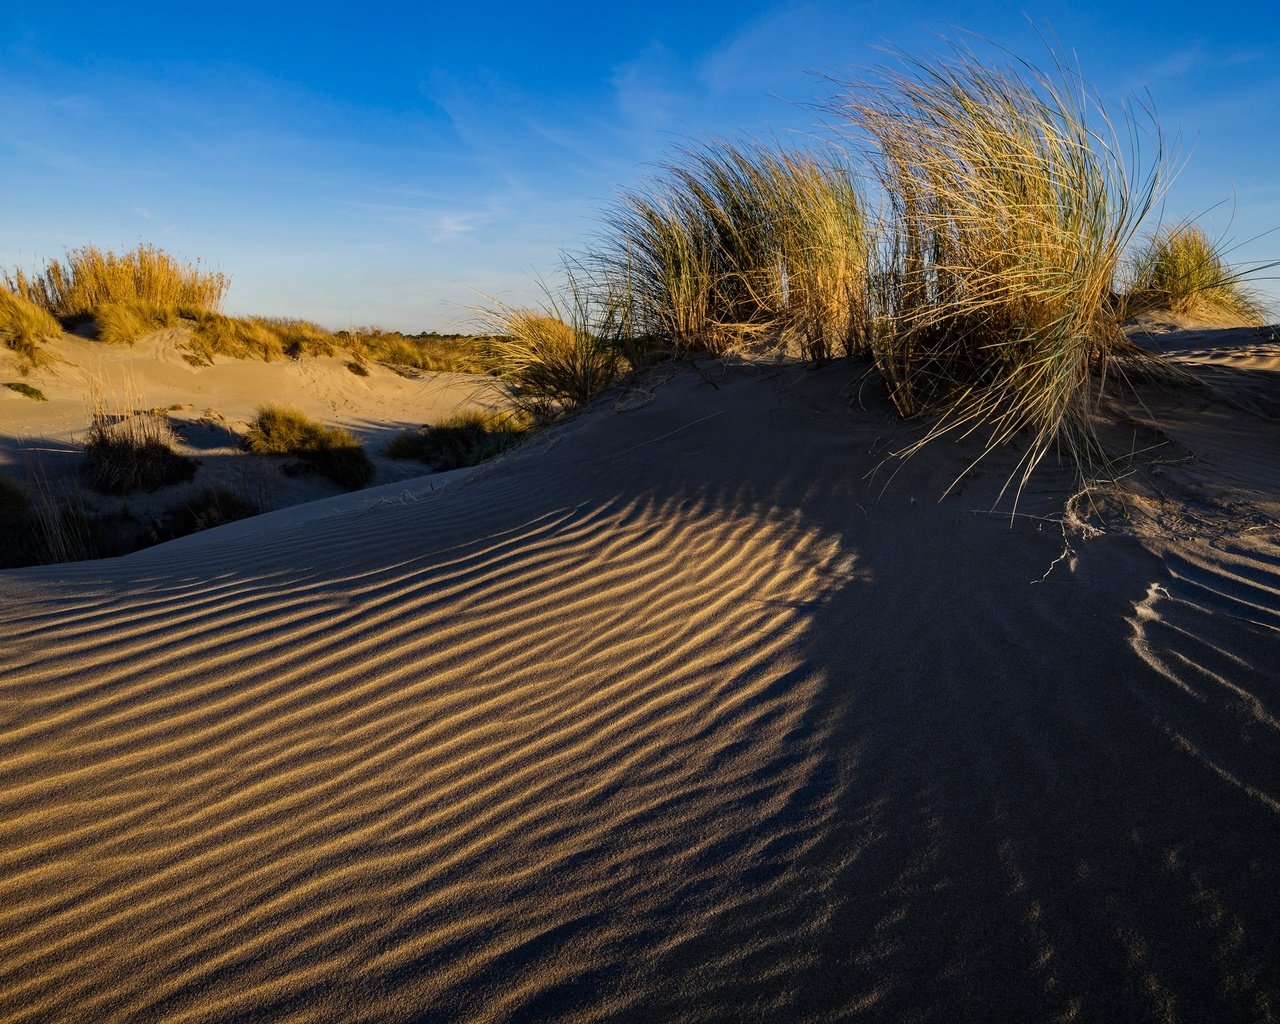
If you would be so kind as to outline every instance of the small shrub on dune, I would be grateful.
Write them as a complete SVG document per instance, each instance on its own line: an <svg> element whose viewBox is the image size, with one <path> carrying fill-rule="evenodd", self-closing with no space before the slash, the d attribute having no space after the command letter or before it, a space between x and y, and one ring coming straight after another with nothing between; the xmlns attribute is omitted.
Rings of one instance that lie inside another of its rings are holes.
<svg viewBox="0 0 1280 1024"><path fill-rule="evenodd" d="M438 471L472 466L501 453L519 442L528 430L527 422L510 413L469 410L451 416L419 430L401 433L389 442L386 453L389 457L399 459L418 459Z"/></svg>
<svg viewBox="0 0 1280 1024"><path fill-rule="evenodd" d="M99 409L94 412L85 442L85 449L91 484L94 489L111 494L129 494L142 490L151 491L191 479L196 469L195 461L172 450L176 439L164 418L151 412L137 412L116 417Z"/></svg>
<svg viewBox="0 0 1280 1024"><path fill-rule="evenodd" d="M351 489L366 486L373 478L375 470L357 439L343 428L326 426L308 417L300 410L278 405L268 405L259 410L245 438L245 448L256 454L285 455L299 459L308 469L322 474L341 486Z"/></svg>
<svg viewBox="0 0 1280 1024"><path fill-rule="evenodd" d="M1193 225L1182 225L1157 234L1140 247L1134 257L1130 284L1126 298L1128 310L1160 309L1186 315L1202 315L1235 322L1243 326L1261 326L1267 314L1265 305L1226 264L1218 246L1211 242L1201 229Z"/></svg>
<svg viewBox="0 0 1280 1024"><path fill-rule="evenodd" d="M37 362L41 342L58 337L62 332L61 326L44 308L16 293L0 287L0 344L16 352L31 363Z"/></svg>

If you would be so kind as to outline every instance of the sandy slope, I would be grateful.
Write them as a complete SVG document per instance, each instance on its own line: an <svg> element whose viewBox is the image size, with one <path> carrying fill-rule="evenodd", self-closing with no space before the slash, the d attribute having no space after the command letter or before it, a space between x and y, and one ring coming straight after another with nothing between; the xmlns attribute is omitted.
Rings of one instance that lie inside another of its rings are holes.
<svg viewBox="0 0 1280 1024"><path fill-rule="evenodd" d="M939 445L893 475L869 472L908 433L870 386L858 394L841 368L738 367L708 381L688 371L629 394L443 490L264 517L111 561L1 573L0 1016L9 1021L844 1020L1269 1020L1280 1016L1280 550L1277 425L1215 393L1151 391L1117 430L1158 414L1163 440L1102 537L1068 537L1049 519L1067 495L1067 471L1040 474L1014 519L985 512L1015 456L1002 454L935 501L967 462L964 448ZM1219 469L1211 457L1177 455L1214 431L1254 432L1256 449ZM1232 385L1265 397L1268 379Z"/></svg>

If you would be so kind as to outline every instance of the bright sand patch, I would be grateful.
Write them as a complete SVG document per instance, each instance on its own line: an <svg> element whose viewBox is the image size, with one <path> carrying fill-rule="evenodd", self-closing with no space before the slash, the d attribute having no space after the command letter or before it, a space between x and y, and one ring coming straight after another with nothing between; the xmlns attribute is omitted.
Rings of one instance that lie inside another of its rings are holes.
<svg viewBox="0 0 1280 1024"><path fill-rule="evenodd" d="M1015 519L986 512L1017 453L999 454L938 502L973 450L938 444L890 475L874 466L913 431L837 364L820 370L750 366L674 378L585 415L445 489L371 501L360 495L207 532L122 559L0 574L4 747L0 773L0 1016L12 1021L811 1020L1268 1020L1280 1012L1280 533L1276 528L1280 434L1275 423L1208 391L1143 393L1164 434L1152 442L1137 410L1114 426L1158 445L1129 504L1135 518L1086 541L1041 518L1063 508L1070 472L1038 474ZM1263 399L1266 378L1231 385ZM1180 454L1218 438L1216 455Z"/></svg>

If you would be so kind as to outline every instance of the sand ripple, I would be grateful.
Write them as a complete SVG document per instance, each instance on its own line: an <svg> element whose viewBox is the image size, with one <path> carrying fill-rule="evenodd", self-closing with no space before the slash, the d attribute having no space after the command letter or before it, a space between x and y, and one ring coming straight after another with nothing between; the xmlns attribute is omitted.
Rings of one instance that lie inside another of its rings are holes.
<svg viewBox="0 0 1280 1024"><path fill-rule="evenodd" d="M1266 530L1230 548L1181 543L1158 550L1121 536L1079 544L1069 571L1059 535L1038 521L981 515L982 479L963 498L933 501L969 456L909 464L888 487L866 478L891 422L886 408L848 409L840 374L730 375L716 393L692 373L676 378L644 409L578 421L548 450L510 458L438 497L195 537L122 560L0 575L5 642L0 654L0 1016L12 1021L829 1020L1268 1020L1280 1013L1280 728L1280 549Z"/></svg>

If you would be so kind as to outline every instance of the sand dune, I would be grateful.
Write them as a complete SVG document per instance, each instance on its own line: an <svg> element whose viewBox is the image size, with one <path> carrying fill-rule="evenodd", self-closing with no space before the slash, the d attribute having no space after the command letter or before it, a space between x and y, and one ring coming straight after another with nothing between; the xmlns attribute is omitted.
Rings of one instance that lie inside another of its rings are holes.
<svg viewBox="0 0 1280 1024"><path fill-rule="evenodd" d="M444 489L304 506L109 561L1 573L0 1016L12 1021L839 1020L1269 1020L1280 1016L1280 552L1275 424L1217 393L1152 391L1124 423L1162 430L1163 443L1102 535L1087 539L1054 521L1071 490L1068 468L1038 473L1014 517L988 512L1017 453L999 453L937 501L973 452L939 444L890 474L879 461L913 432L847 369L743 365L652 380ZM1217 429L1223 462L1188 455ZM1265 439L1233 455L1232 430Z"/></svg>
<svg viewBox="0 0 1280 1024"><path fill-rule="evenodd" d="M0 347L0 382L15 381L37 388L46 400L40 402L0 386L0 475L32 496L47 494L51 503L80 507L98 523L99 543L87 545L92 554L121 554L172 535L174 513L217 488L262 511L323 499L342 488L319 473L286 473L289 457L247 457L241 442L260 406L284 402L325 424L348 428L367 449L379 484L410 480L428 471L421 461L385 458L385 446L397 433L437 422L465 408L490 408L501 403L498 394L477 375L404 371L408 377L371 361L360 376L349 370L349 354L265 361L215 356L211 364L193 365L184 354L181 329L158 331L130 346L104 344L68 334L45 343L43 364L31 368L15 353ZM160 409L174 436L174 450L194 461L192 479L152 491L140 490L126 496L99 494L86 484L83 445L97 406L111 417L125 417L146 409Z"/></svg>

